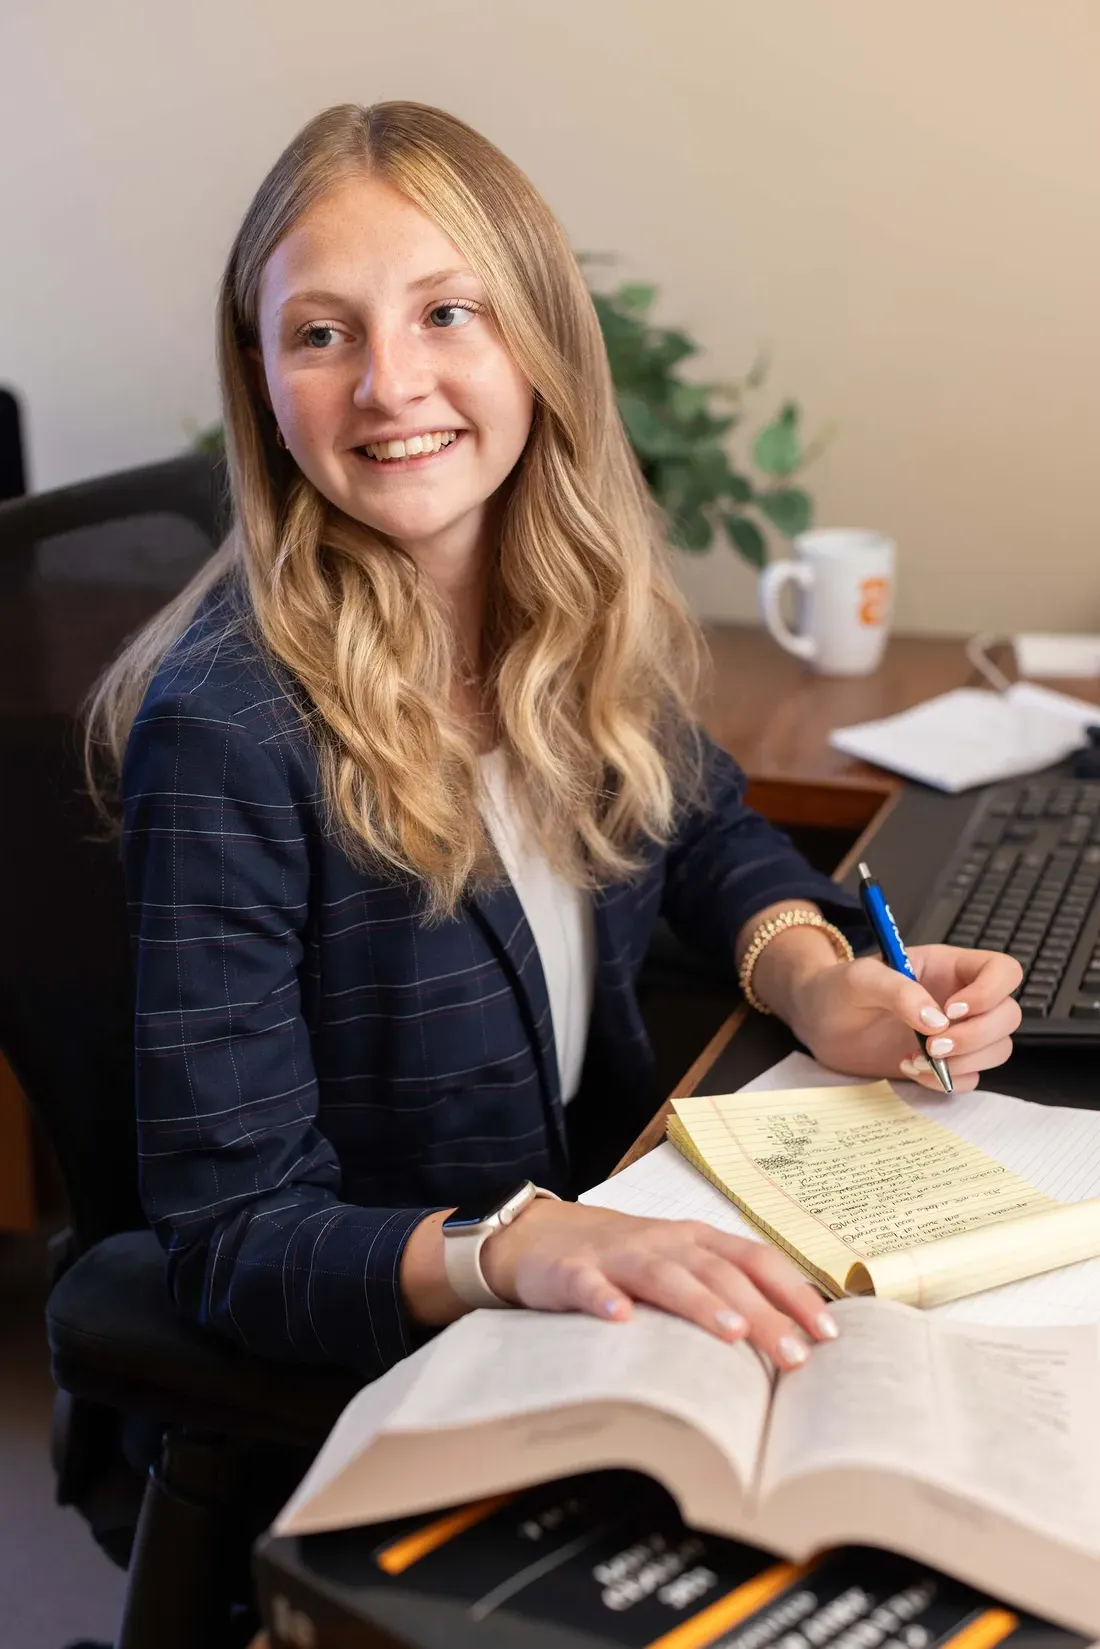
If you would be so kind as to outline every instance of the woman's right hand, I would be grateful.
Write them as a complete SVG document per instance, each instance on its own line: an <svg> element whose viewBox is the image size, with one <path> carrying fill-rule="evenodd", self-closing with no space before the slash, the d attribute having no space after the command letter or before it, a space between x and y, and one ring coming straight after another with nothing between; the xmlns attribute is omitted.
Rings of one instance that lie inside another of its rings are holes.
<svg viewBox="0 0 1100 1649"><path fill-rule="evenodd" d="M480 1262L487 1285L501 1298L538 1310L581 1311L607 1319L628 1319L634 1301L641 1301L692 1321L727 1342L747 1338L783 1370L804 1363L809 1352L800 1327L811 1340L834 1339L837 1329L820 1296L780 1252L764 1243L732 1236L702 1222L642 1218L578 1204L537 1199L509 1226L490 1237L481 1249Z"/></svg>

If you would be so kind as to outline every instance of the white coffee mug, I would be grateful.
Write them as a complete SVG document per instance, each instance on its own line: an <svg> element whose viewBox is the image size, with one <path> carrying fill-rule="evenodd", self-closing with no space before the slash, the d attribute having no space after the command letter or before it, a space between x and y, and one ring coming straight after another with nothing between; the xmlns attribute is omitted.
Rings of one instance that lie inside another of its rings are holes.
<svg viewBox="0 0 1100 1649"><path fill-rule="evenodd" d="M820 673L831 675L862 675L876 670L883 656L893 605L896 551L894 542L878 532L853 529L833 529L805 532L793 540L794 559L774 563L762 572L758 587L762 620L779 644ZM781 593L789 582L798 590L797 631L789 629L781 613Z"/></svg>

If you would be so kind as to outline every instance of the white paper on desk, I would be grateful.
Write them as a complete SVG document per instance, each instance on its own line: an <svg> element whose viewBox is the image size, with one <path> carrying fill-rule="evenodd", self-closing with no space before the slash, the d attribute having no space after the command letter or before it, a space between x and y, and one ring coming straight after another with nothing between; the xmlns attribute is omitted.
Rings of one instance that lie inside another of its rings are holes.
<svg viewBox="0 0 1100 1649"><path fill-rule="evenodd" d="M1029 633L1016 635L1013 640L1017 669L1022 676L1083 678L1100 675L1100 635Z"/></svg>
<svg viewBox="0 0 1100 1649"><path fill-rule="evenodd" d="M898 715L831 731L828 741L833 748L950 793L1033 772L1057 762L1088 743L1086 727L1100 719L1100 707L1026 683L1017 683L1003 693L977 688L957 688Z"/></svg>
<svg viewBox="0 0 1100 1649"><path fill-rule="evenodd" d="M895 1082L897 1093L916 1109L931 1116L1026 1177L1044 1193L1067 1203L1100 1196L1100 1112L1041 1105L988 1091L938 1097L913 1083ZM666 1141L639 1161L581 1196L580 1202L650 1217L703 1220L733 1234L765 1241L728 1199ZM966 1321L1014 1326L1100 1323L1100 1259L1086 1261L933 1308L933 1313ZM747 1092L847 1084L861 1079L827 1070L803 1054L792 1054L744 1087Z"/></svg>

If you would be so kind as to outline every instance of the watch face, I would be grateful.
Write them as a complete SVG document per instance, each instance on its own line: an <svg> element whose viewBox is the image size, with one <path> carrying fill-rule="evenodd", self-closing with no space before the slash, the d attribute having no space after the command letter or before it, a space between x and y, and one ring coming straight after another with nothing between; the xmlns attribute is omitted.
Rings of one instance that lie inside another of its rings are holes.
<svg viewBox="0 0 1100 1649"><path fill-rule="evenodd" d="M496 1211L495 1207L487 1210L483 1204L462 1204L452 1212L444 1222L444 1231L455 1231L467 1229L481 1225Z"/></svg>
<svg viewBox="0 0 1100 1649"><path fill-rule="evenodd" d="M513 1186L506 1193L495 1198L491 1196L481 1203L468 1203L460 1205L443 1222L443 1232L458 1232L471 1229L482 1225L517 1201L527 1190L530 1182L524 1181L518 1186Z"/></svg>

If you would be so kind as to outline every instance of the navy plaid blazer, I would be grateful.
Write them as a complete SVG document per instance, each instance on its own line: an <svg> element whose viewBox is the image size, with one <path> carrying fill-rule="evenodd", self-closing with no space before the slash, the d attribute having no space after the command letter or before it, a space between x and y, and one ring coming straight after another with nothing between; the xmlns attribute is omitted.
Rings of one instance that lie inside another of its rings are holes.
<svg viewBox="0 0 1100 1649"><path fill-rule="evenodd" d="M315 755L304 731L295 688L241 629L224 638L224 608L212 599L153 679L130 737L124 767L124 860L136 965L136 1069L141 1188L145 1209L167 1252L170 1289L190 1318L259 1355L347 1365L373 1377L418 1343L400 1296L398 1272L404 1241L427 1212L499 1190L525 1177L565 1193L570 1189L568 1150L547 992L533 936L510 883L469 894L453 919L425 925L414 887L356 866L325 827ZM647 848L642 873L595 896L597 968L584 1084L573 1104L615 1107L639 1129L660 1102L634 985L659 914L690 945L728 971L735 933L761 908L779 899L816 899L849 932L864 937L856 902L811 868L783 836L744 804L744 776L729 757L705 744L709 805L686 814L670 846Z"/></svg>

